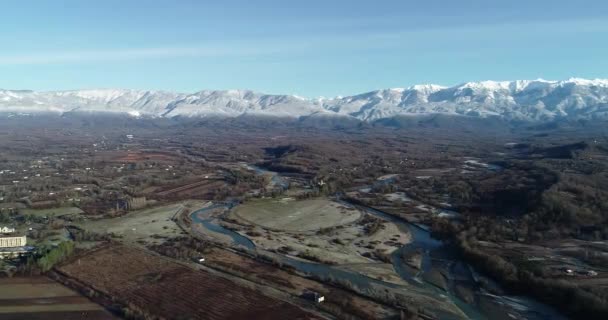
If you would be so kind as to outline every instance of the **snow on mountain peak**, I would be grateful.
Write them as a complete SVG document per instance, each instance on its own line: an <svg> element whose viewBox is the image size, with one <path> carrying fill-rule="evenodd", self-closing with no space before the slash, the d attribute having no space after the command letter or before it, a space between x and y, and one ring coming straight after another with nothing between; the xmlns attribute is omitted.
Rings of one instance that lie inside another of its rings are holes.
<svg viewBox="0 0 608 320"><path fill-rule="evenodd" d="M510 90L513 82L505 81L483 81L479 82L468 82L463 84L458 87L464 89L490 90L491 91L506 90Z"/></svg>
<svg viewBox="0 0 608 320"><path fill-rule="evenodd" d="M423 91L428 92L434 92L448 88L443 86L434 84L417 84L419 85L414 85L407 88L407 90Z"/></svg>
<svg viewBox="0 0 608 320"><path fill-rule="evenodd" d="M22 90L0 90L0 112L67 112L73 110L122 113L135 117L147 116L158 117L171 117L175 116L198 117L213 115L232 117L248 114L271 116L292 117L310 116L316 114L344 116L369 121L401 115L426 114L437 113L478 117L497 116L510 120L544 121L559 118L581 119L608 118L608 80L572 78L564 81L532 80L468 82L451 87L429 84L373 91L353 96L309 99L293 95L271 95L248 90L205 90L190 94L156 91L108 89L38 92Z"/></svg>
<svg viewBox="0 0 608 320"><path fill-rule="evenodd" d="M575 78L571 78L567 80L562 82L563 84L569 83L582 86L597 86L608 87L608 79L591 79Z"/></svg>
<svg viewBox="0 0 608 320"><path fill-rule="evenodd" d="M126 112L130 115L134 117L139 117L141 116L141 112L135 110L131 110L131 111Z"/></svg>

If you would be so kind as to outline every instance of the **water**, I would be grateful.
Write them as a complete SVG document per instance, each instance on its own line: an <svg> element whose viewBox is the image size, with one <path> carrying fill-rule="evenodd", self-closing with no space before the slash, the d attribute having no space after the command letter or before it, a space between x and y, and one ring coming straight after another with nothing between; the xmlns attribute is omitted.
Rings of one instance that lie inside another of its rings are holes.
<svg viewBox="0 0 608 320"><path fill-rule="evenodd" d="M486 319L477 310L459 299L448 290L447 292L428 283L421 278L422 274L431 270L433 265L431 253L440 250L443 246L442 242L431 237L430 232L424 228L406 221L396 216L371 208L363 206L355 206L364 210L368 213L396 224L399 229L407 231L411 234L411 241L400 248L394 251L391 257L394 268L401 278L405 280L411 285L423 289L432 295L439 296L447 296L469 319ZM403 257L411 254L419 250L422 254L422 261L420 270L418 271L408 266L403 263ZM339 201L347 205L353 205L347 202Z"/></svg>
<svg viewBox="0 0 608 320"><path fill-rule="evenodd" d="M202 224L205 228L213 232L219 233L230 236L235 244L243 247L251 251L255 251L255 244L248 238L238 233L231 230L225 228L217 223L213 222L215 218L209 216L210 211L215 209L222 208L228 210L232 208L234 204L215 204L195 211L191 214L191 218L194 223L198 223Z"/></svg>
<svg viewBox="0 0 608 320"><path fill-rule="evenodd" d="M330 266L322 264L308 262L283 255L277 257L279 257L283 263L291 266L303 272L317 276L324 280L339 279L345 279L350 281L357 286L361 288L368 288L370 283L374 282L381 283L385 283L380 281L358 274L334 268ZM252 252L256 251L255 244L248 238L232 230L226 228L214 222L214 218L204 216L209 214L211 210L221 208L226 210L231 209L234 205L230 203L219 203L194 211L191 215L193 223L200 223L207 229L213 232L219 233L230 236L233 240L235 245L241 246Z"/></svg>
<svg viewBox="0 0 608 320"><path fill-rule="evenodd" d="M340 269L329 265L309 262L285 255L274 255L282 264L290 266L301 272L315 277L323 281L344 283L348 283L360 290L366 291L381 288L390 288L398 291L402 290L411 292L414 288L378 280L358 273ZM222 203L199 209L191 214L193 223L199 223L209 230L215 232L230 236L236 245L241 246L252 252L256 251L254 243L249 239L234 231L227 229L216 223L212 217L204 216L209 214L211 210L222 208L228 210L233 208L234 204L230 203ZM412 225L412 232L415 233L414 238L419 238L420 242L415 245L426 248L436 247L442 244L433 239L422 229ZM424 283L413 281L420 290L416 290L417 293L437 298L438 294L437 289L427 290ZM395 220L395 218L379 211L374 211L369 212L383 218L391 219L398 223L400 228L408 228L402 222ZM453 314L442 314L442 319L457 319ZM345 205L352 206L346 202L341 202ZM395 263L401 259L393 259ZM442 301L445 298L439 297ZM404 247L412 246L409 244ZM466 314L470 317L469 313Z"/></svg>
<svg viewBox="0 0 608 320"><path fill-rule="evenodd" d="M259 175L263 175L268 174L272 176L271 181L273 185L285 190L289 187L289 182L278 174L277 172L269 171L254 165L247 165L246 167L254 171Z"/></svg>
<svg viewBox="0 0 608 320"><path fill-rule="evenodd" d="M413 224L399 217L371 208L363 206L358 206L342 200L337 200L344 205L357 207L373 215L396 224L400 230L411 233L412 241L395 251L392 255L392 261L395 271L412 286L417 288L416 292L440 299L449 299L468 317L472 319L491 319L493 315L484 315L476 304L468 304L453 295L454 276L460 276L453 272L460 266L467 266L471 272L468 276L471 280L475 279L474 271L467 264L457 260L447 252L441 241L432 238L426 227ZM283 264L291 266L301 272L314 276L319 279L327 281L348 282L362 290L368 290L381 287L407 291L415 288L403 286L374 279L358 273L339 269L333 266L303 261L286 255L275 255ZM502 311L517 315L521 318L534 319L566 319L554 310L529 298L510 296L491 296L482 290L478 290L475 294L490 297ZM250 251L256 251L255 244L248 238L234 231L227 229L216 223L214 218L205 216L211 210L221 208L230 210L237 204L233 203L223 203L210 206L196 211L191 214L192 222L201 224L208 230L226 235L232 238L235 244L241 246ZM437 263L448 263L448 288L447 292L423 280L421 276L432 269L434 261L438 257L448 257ZM422 251L422 257L421 270L416 270L402 263L404 255L410 254L415 251ZM288 187L288 182L278 174L253 166L249 166L259 174L272 174L276 185ZM454 315L444 314L440 318L452 319Z"/></svg>

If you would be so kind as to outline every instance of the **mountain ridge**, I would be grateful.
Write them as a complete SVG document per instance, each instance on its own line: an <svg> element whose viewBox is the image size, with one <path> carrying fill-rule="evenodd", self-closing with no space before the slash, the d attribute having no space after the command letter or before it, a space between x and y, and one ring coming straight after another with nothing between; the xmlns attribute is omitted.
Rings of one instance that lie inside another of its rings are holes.
<svg viewBox="0 0 608 320"><path fill-rule="evenodd" d="M235 117L243 115L258 115L282 117L337 116L369 122L399 116L434 114L456 115L485 118L490 117L499 117L506 120L529 121L549 121L559 119L608 119L608 80L573 78L561 81L532 80L468 82L449 87L431 84L410 86L406 88L381 89L344 97L307 99L293 95L266 94L248 90L203 90L192 93L179 93L161 90L95 89L56 91L6 90L0 89L0 112L27 113L39 113L43 112L62 113L74 111L123 113L131 116L162 117Z"/></svg>

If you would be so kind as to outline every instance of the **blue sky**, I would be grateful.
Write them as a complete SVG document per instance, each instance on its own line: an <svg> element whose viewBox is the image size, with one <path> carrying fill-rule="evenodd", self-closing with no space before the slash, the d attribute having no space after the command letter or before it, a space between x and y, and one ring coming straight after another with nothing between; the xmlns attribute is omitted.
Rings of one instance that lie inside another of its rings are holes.
<svg viewBox="0 0 608 320"><path fill-rule="evenodd" d="M13 89L54 90L92 88L158 89L189 92L205 89L250 89L270 93L297 94L310 97L354 94L380 88L405 87L420 83L451 85L469 81L527 79L608 78L608 1L516 0L502 1L484 0L366 1L318 0L296 1L245 0L203 1L115 1L7 1L0 3L0 88Z"/></svg>

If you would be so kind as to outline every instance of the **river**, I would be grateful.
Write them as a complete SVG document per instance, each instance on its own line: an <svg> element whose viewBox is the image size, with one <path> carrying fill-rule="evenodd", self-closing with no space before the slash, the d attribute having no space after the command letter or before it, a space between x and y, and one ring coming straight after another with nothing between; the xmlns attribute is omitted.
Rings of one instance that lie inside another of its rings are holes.
<svg viewBox="0 0 608 320"><path fill-rule="evenodd" d="M350 203L343 200L337 200L344 205L356 207L370 214L394 223L402 230L411 234L412 241L395 251L392 255L393 267L400 277L416 288L418 293L434 297L441 300L450 299L469 319L494 319L498 318L527 319L566 319L553 309L526 297L493 295L476 286L475 294L476 298L472 303L467 303L458 298L454 292L455 284L455 279L469 278L473 282L482 276L465 263L459 260L448 251L441 241L432 238L429 231L425 228L408 222L402 218L371 208ZM412 286L403 286L371 278L358 273L339 269L333 266L309 262L285 255L274 255L284 264L291 266L299 271L327 281L344 282L350 283L362 290L371 290L379 288L391 288L391 290L412 290ZM219 203L194 211L191 215L193 223L200 223L208 230L229 236L235 244L251 251L256 251L255 244L247 237L221 226L209 213L213 210L220 208L230 210L237 204L233 203ZM443 290L424 280L424 273L429 272L435 265L446 267L448 282L447 290ZM422 252L422 262L420 271L403 264L403 257L414 251ZM270 172L256 166L248 166L258 174L271 174L273 183L283 189L289 183L276 172ZM440 319L450 319L455 317L449 314L441 314ZM482 308L480 302L482 298L490 307Z"/></svg>

